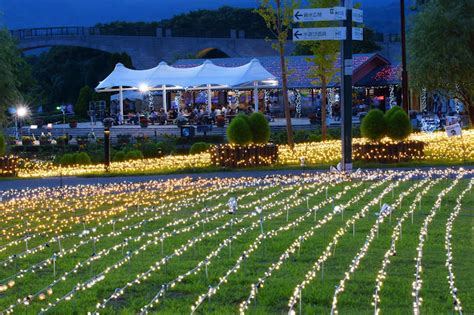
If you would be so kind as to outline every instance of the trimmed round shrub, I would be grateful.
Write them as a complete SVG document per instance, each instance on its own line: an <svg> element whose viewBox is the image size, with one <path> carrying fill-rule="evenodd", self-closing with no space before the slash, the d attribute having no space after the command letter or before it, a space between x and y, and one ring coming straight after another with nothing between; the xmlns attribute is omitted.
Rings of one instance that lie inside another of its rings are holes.
<svg viewBox="0 0 474 315"><path fill-rule="evenodd" d="M245 119L242 115L238 115L232 120L227 129L227 136L230 143L235 144L242 145L246 145L251 143L253 138L251 130L246 118Z"/></svg>
<svg viewBox="0 0 474 315"><path fill-rule="evenodd" d="M207 143L203 142L197 142L193 144L190 149L190 154L198 154L207 151L210 147L211 145Z"/></svg>
<svg viewBox="0 0 474 315"><path fill-rule="evenodd" d="M0 134L0 156L3 156L5 153L5 149L6 145L5 143L5 139L3 135L4 134Z"/></svg>
<svg viewBox="0 0 474 315"><path fill-rule="evenodd" d="M368 113L363 119L361 123L361 132L362 136L373 141L377 141L383 138L386 134L386 123L385 119L384 114L381 110L377 109L371 109Z"/></svg>
<svg viewBox="0 0 474 315"><path fill-rule="evenodd" d="M125 152L121 151L117 151L113 156L112 161L116 162L120 162L125 161L126 156Z"/></svg>
<svg viewBox="0 0 474 315"><path fill-rule="evenodd" d="M131 150L126 153L125 158L127 160L132 160L143 159L144 157L141 151L137 150Z"/></svg>
<svg viewBox="0 0 474 315"><path fill-rule="evenodd" d="M412 126L409 118L406 112L402 111L398 111L393 113L386 119L387 123L387 136L391 138L392 140L401 141L405 140L411 134L412 130Z"/></svg>
<svg viewBox="0 0 474 315"><path fill-rule="evenodd" d="M259 112L254 112L256 113L251 114L249 118L249 123L252 133L253 139L253 143L265 144L268 143L270 136L270 128L269 124L267 120L263 114Z"/></svg>
<svg viewBox="0 0 474 315"><path fill-rule="evenodd" d="M74 154L74 160L75 164L82 165L86 165L91 164L91 159L87 152L81 152L79 153Z"/></svg>
<svg viewBox="0 0 474 315"><path fill-rule="evenodd" d="M388 110L385 114L385 119L387 120L394 114L400 111L403 112L405 111L399 106L393 106L392 108Z"/></svg>
<svg viewBox="0 0 474 315"><path fill-rule="evenodd" d="M63 166L67 166L75 164L74 163L74 155L69 153L67 153L63 155L60 160L60 164Z"/></svg>

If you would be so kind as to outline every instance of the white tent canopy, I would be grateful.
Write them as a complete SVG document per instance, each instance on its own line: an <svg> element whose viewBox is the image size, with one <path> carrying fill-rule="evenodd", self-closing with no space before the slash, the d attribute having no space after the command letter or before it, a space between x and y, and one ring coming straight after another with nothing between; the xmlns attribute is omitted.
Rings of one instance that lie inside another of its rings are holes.
<svg viewBox="0 0 474 315"><path fill-rule="evenodd" d="M254 87L256 82L260 85L269 85L275 81L276 77L266 70L257 59L253 59L248 64L237 67L223 67L214 65L211 61L207 60L200 66L188 68L181 68L169 66L164 62L153 68L145 70L135 70L126 68L122 63L117 64L113 72L96 87L97 92L106 91L119 91L121 87L127 89L138 89L145 86L149 89L162 89L164 86L173 89L184 89L201 87L206 88L208 85L220 87Z"/></svg>
<svg viewBox="0 0 474 315"><path fill-rule="evenodd" d="M135 70L127 68L122 64L118 63L110 75L102 81L96 88L96 92L106 92L119 91L120 107L120 114L123 118L123 90L138 90L142 91L159 90L163 90L163 105L165 110L167 109L166 98L166 89L208 89L208 110L211 110L211 88L254 88L255 107L258 111L258 87L273 87L277 85L276 77L266 70L257 59L252 59L249 63L238 67L223 67L215 65L207 59L202 65L194 67L186 68L173 67L163 62L153 68L145 70Z"/></svg>

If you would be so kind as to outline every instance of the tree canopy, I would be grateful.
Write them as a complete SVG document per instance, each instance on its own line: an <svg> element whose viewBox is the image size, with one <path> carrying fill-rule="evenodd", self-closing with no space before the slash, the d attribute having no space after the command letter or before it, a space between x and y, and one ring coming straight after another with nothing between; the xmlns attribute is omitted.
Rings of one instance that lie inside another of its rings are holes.
<svg viewBox="0 0 474 315"><path fill-rule="evenodd" d="M6 112L8 106L12 105L21 100L21 90L28 85L28 69L22 58L14 40L12 38L6 29L0 29L0 97L0 122L4 121Z"/></svg>
<svg viewBox="0 0 474 315"><path fill-rule="evenodd" d="M432 0L424 6L419 14L414 17L412 27L409 34L409 73L411 77L411 84L419 90L425 88L431 91L443 92L458 98L465 104L470 116L471 123L474 123L473 97L474 93L474 77L473 73L474 65L474 2L470 0L459 0L455 1L445 0Z"/></svg>
<svg viewBox="0 0 474 315"><path fill-rule="evenodd" d="M44 103L47 104L45 110L56 108L54 104L67 103L75 104L78 98L80 89L86 85L93 87L113 70L116 63L120 62L128 67L132 67L132 63L130 58L126 53L118 54L114 54L86 48L76 47L65 47L60 46L54 47L38 56L28 56L27 59L32 67L32 72L35 78L38 82L37 91L42 97Z"/></svg>
<svg viewBox="0 0 474 315"><path fill-rule="evenodd" d="M115 22L104 24L97 24L96 27L100 28L102 33L121 35L143 35L154 36L157 28L172 29L173 36L196 37L229 37L231 29L245 31L245 36L251 38L265 38L270 35L263 19L253 9L247 8L236 8L228 6L224 6L216 10L209 10L203 9L177 15L170 19L154 22Z"/></svg>

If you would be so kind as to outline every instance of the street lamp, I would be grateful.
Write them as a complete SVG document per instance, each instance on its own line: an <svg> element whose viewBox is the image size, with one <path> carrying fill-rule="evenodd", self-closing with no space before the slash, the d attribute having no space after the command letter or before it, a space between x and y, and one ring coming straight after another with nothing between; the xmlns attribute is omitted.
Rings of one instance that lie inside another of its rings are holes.
<svg viewBox="0 0 474 315"><path fill-rule="evenodd" d="M14 117L15 119L15 123L16 137L17 141L19 138L19 134L18 121L25 118L28 114L29 111L27 107L23 106L20 106L16 108Z"/></svg>

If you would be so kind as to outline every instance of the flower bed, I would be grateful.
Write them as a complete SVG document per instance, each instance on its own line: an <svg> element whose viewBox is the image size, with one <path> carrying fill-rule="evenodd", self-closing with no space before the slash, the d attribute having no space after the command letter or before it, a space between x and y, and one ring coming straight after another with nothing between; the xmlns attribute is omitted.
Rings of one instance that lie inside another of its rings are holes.
<svg viewBox="0 0 474 315"><path fill-rule="evenodd" d="M211 149L211 160L213 165L217 166L230 167L234 168L239 167L250 167L270 165L275 163L278 159L278 147L273 144L267 144L265 145L250 145L246 146L230 145L220 145L216 146Z"/></svg>
<svg viewBox="0 0 474 315"><path fill-rule="evenodd" d="M353 154L354 160L358 160L366 162L389 163L396 163L422 159L424 156L424 151L425 143L420 141L406 141L402 142L390 142L368 143L357 143L353 145Z"/></svg>

